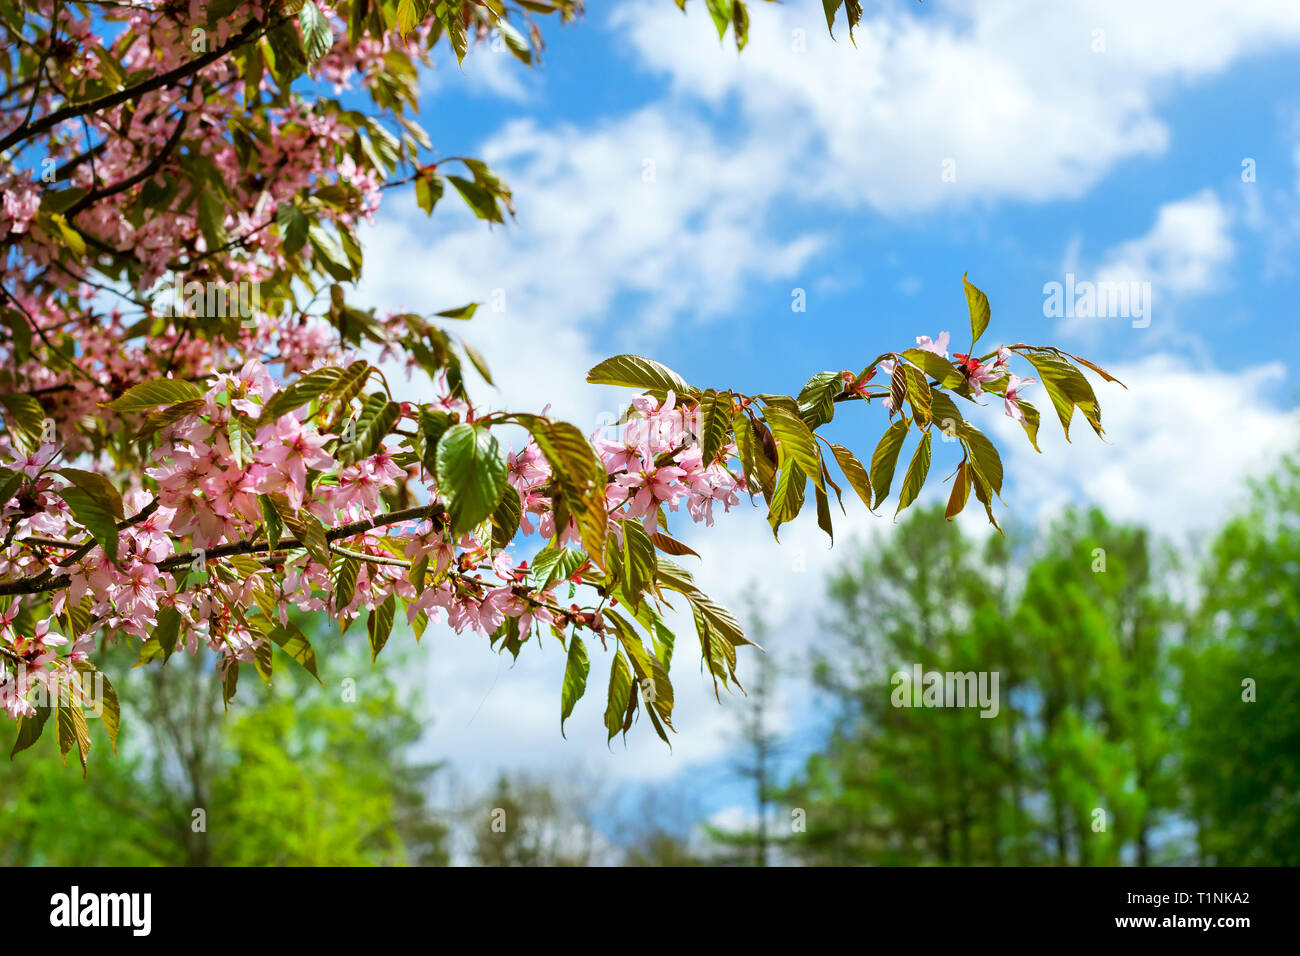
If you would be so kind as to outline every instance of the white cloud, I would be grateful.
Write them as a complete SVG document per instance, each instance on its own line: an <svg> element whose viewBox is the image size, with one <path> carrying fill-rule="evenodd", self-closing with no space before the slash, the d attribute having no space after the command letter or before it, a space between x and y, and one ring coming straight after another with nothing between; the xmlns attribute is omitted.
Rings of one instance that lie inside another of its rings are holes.
<svg viewBox="0 0 1300 956"><path fill-rule="evenodd" d="M1001 416L992 429L1004 457L1011 487L1007 497L1011 510L1027 518L1049 519L1072 503L1102 506L1113 519L1140 523L1177 541L1188 533L1209 530L1246 502L1245 479L1266 472L1281 454L1295 449L1300 437L1296 413L1282 410L1291 403L1284 390L1287 370L1277 361L1232 372L1190 366L1185 357L1159 352L1141 360L1108 369L1129 388L1103 382L1091 375L1102 409L1106 440L1100 442L1077 412L1068 445L1039 385L1026 394L1044 416L1038 439L1043 454L1034 453L1018 424Z"/></svg>
<svg viewBox="0 0 1300 956"><path fill-rule="evenodd" d="M617 351L653 351L679 320L702 319L735 310L754 282L792 276L820 246L821 238L808 232L786 240L772 236L767 219L784 163L777 151L725 146L707 126L649 108L588 130L565 126L543 130L531 121L509 123L479 151L511 184L519 211L518 222L490 230L457 210L458 197L448 196L430 221L405 197L389 205L376 225L364 233L368 267L360 295L372 305L430 313L469 301L504 301L504 312L484 307L463 331L500 370L501 403L529 409L539 394L554 402L556 412L594 429L597 412L612 410L616 398L583 383L588 367Z"/></svg>
<svg viewBox="0 0 1300 956"><path fill-rule="evenodd" d="M1078 243L1072 245L1062 266L1061 275L1051 280L1060 296L1058 316L1064 314L1056 329L1058 335L1094 340L1104 331L1115 327L1116 322L1132 318L1132 327L1145 328L1158 318L1157 332L1165 345L1178 329L1168 320L1171 310L1188 298L1218 290L1226 281L1236 246L1231 234L1232 216L1213 190L1207 189L1188 197L1160 206L1151 227L1144 235L1115 244L1106 250L1095 265L1080 264ZM1086 314L1074 314L1073 303L1085 287L1095 295L1094 304L1085 307ZM1107 288L1125 293L1106 309L1102 304L1107 298L1099 290Z"/></svg>
<svg viewBox="0 0 1300 956"><path fill-rule="evenodd" d="M614 22L649 69L667 76L679 97L743 116L751 132L761 130L769 142L799 143L800 159L789 173L803 192L840 203L864 204L892 215L954 202L1076 198L1123 160L1160 153L1168 146L1169 132L1154 107L1176 85L1218 72L1238 58L1300 43L1300 7L1288 0L1241 4L1233 0L1157 0L1027 4L1010 0L927 3L923 18L912 3L891 3L864 19L851 46L841 21L838 44L827 38L822 5L811 0L779 5L756 4L751 12L750 44L740 57L719 51L702 6L683 15L658 0L618 8ZM942 163L955 161L956 182L941 179ZM1094 52L1095 30L1104 31L1105 52Z"/></svg>
<svg viewBox="0 0 1300 956"><path fill-rule="evenodd" d="M1190 295L1213 290L1223 278L1224 268L1233 258L1234 244L1230 234L1230 216L1213 190L1204 190L1196 195L1160 206L1152 227L1145 235L1119 244L1107 250L1097 271L1097 281L1150 281L1158 292L1174 295Z"/></svg>

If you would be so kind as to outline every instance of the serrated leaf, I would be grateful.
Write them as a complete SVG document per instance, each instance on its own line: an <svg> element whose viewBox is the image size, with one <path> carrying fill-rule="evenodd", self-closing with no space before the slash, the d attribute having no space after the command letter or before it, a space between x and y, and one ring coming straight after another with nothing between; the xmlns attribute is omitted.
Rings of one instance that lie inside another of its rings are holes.
<svg viewBox="0 0 1300 956"><path fill-rule="evenodd" d="M328 19L312 0L308 0L303 5L298 16L299 24L302 31L303 43L309 67L313 68L332 48L334 39L331 27Z"/></svg>
<svg viewBox="0 0 1300 956"><path fill-rule="evenodd" d="M332 606L335 613L341 613L350 606L355 596L355 590L359 574L360 566L358 559L352 556L334 553L333 557L334 561L331 575L333 592Z"/></svg>
<svg viewBox="0 0 1300 956"><path fill-rule="evenodd" d="M32 747L42 734L51 712L49 705L37 704L35 716L19 716L18 721L17 735L10 756L11 762L18 753Z"/></svg>
<svg viewBox="0 0 1300 956"><path fill-rule="evenodd" d="M910 420L904 418L893 423L886 431L873 452L871 468L871 484L874 495L873 508L878 508L889 493L898 458L910 426Z"/></svg>
<svg viewBox="0 0 1300 956"><path fill-rule="evenodd" d="M449 512L453 535L457 536L477 526L495 511L505 493L508 471L497 441L488 429L463 423L451 427L441 436L436 453L436 469L439 495Z"/></svg>
<svg viewBox="0 0 1300 956"><path fill-rule="evenodd" d="M624 589L632 604L639 604L640 597L653 583L657 566L656 554L653 543L649 535L637 520L630 519L623 522L622 527L623 533Z"/></svg>
<svg viewBox="0 0 1300 956"><path fill-rule="evenodd" d="M1000 495L1003 481L1003 468L999 454L991 441L980 431L967 423L963 423L959 429L959 434L969 453L971 466L983 480L984 484L996 494Z"/></svg>
<svg viewBox="0 0 1300 956"><path fill-rule="evenodd" d="M917 424L921 427L927 426L931 419L931 391L923 371L912 365L903 366L907 382L907 398L912 407Z"/></svg>
<svg viewBox="0 0 1300 956"><path fill-rule="evenodd" d="M102 475L71 468L58 469L58 474L71 483L71 487L60 489L58 493L68 505L77 521L89 531L111 561L116 561L118 550L118 535L117 522L123 518L123 505L121 495L113 484Z"/></svg>
<svg viewBox="0 0 1300 956"><path fill-rule="evenodd" d="M514 538L520 526L522 517L522 504L518 491L508 483L500 502L491 517L492 531L492 547L498 551L507 547Z"/></svg>
<svg viewBox="0 0 1300 956"><path fill-rule="evenodd" d="M983 292L967 280L964 274L963 284L969 312L972 335L972 355L974 351L973 344L979 340L989 323L991 315L989 300Z"/></svg>
<svg viewBox="0 0 1300 956"><path fill-rule="evenodd" d="M701 453L702 461L706 466L714 461L723 447L730 440L730 434L732 403L730 394L718 394L712 390L707 390L701 399L698 408Z"/></svg>
<svg viewBox="0 0 1300 956"><path fill-rule="evenodd" d="M657 394L660 398L666 391L671 390L678 396L696 396L700 391L687 384L676 372L653 360L630 354L611 356L588 371L587 382L594 384L603 384L639 388Z"/></svg>
<svg viewBox="0 0 1300 956"><path fill-rule="evenodd" d="M896 515L914 502L922 489L929 470L931 458L931 434L927 431L922 433L921 440L913 456L899 494L899 502Z"/></svg>
<svg viewBox="0 0 1300 956"><path fill-rule="evenodd" d="M934 379L941 385L948 388L957 388L964 384L965 378L956 367L941 356L932 352L918 348L910 348L902 353L903 357L914 365L918 366L928 376Z"/></svg>
<svg viewBox="0 0 1300 956"><path fill-rule="evenodd" d="M950 520L960 513L964 508L968 499L971 486L967 464L964 460L959 465L954 477L954 484L945 511L945 517Z"/></svg>
<svg viewBox="0 0 1300 956"><path fill-rule="evenodd" d="M564 724L585 692L589 672L590 664L585 646L578 634L574 633L570 639L562 688L561 701L561 732L564 737Z"/></svg>
<svg viewBox="0 0 1300 956"><path fill-rule="evenodd" d="M624 722L631 703L632 683L631 671L621 652L616 650L612 664L609 684L607 706L604 717L605 726L608 732L608 740L612 740L624 727Z"/></svg>
<svg viewBox="0 0 1300 956"><path fill-rule="evenodd" d="M841 445L832 444L832 450L839 465L853 489L868 508L872 508L872 489L869 475L864 467L851 450Z"/></svg>
<svg viewBox="0 0 1300 956"><path fill-rule="evenodd" d="M0 404L4 407L7 430L16 443L28 451L34 450L39 446L43 428L43 422L46 416L43 407L34 397L20 393L2 393L0 397Z"/></svg>
<svg viewBox="0 0 1300 956"><path fill-rule="evenodd" d="M763 418L777 441L783 468L786 455L797 464L806 477L810 477L819 489L825 491L820 454L815 437L800 417L781 406L770 405L763 411Z"/></svg>
<svg viewBox="0 0 1300 956"><path fill-rule="evenodd" d="M390 594L383 603L370 612L368 619L368 635L369 643L372 653L372 662L376 660L378 655L386 644L392 630L395 611L395 594Z"/></svg>
<svg viewBox="0 0 1300 956"><path fill-rule="evenodd" d="M203 392L194 384L185 380L164 378L140 383L132 387L108 404L108 407L120 413L146 411L164 405L170 405L202 398Z"/></svg>

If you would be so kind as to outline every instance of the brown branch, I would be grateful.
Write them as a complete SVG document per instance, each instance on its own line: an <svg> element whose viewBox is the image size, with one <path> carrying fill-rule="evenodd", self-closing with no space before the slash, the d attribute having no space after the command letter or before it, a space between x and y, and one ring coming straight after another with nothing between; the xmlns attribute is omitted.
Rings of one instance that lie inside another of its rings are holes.
<svg viewBox="0 0 1300 956"><path fill-rule="evenodd" d="M64 212L65 218L69 221L93 204L124 191L150 178L159 171L163 164L178 145L186 125L186 117L183 113L178 120L176 128L163 146L148 164L136 173L102 189L97 188L88 192Z"/></svg>
<svg viewBox="0 0 1300 956"><path fill-rule="evenodd" d="M441 505L434 503L387 513L329 529L325 535L327 542L351 537L376 528L429 517ZM205 561L242 554L261 554L271 550L268 542L249 538L207 549L197 549L179 554L160 562L157 566L160 571L172 571L191 564L201 555ZM0 583L0 596L42 593L68 588L72 576L67 572L52 576L48 570L38 577ZM306 547L297 538L278 541L277 550L288 550ZM94 546L93 542L59 564L64 567L78 560ZM120 529L144 519L143 512L120 524Z"/></svg>
<svg viewBox="0 0 1300 956"><path fill-rule="evenodd" d="M0 140L0 152L51 129L66 120L93 113L98 113L137 99L149 92L169 87L201 70L241 46L267 25L252 18L222 46L169 71L152 77L136 85L84 103L68 106L45 115L34 122L24 122Z"/></svg>

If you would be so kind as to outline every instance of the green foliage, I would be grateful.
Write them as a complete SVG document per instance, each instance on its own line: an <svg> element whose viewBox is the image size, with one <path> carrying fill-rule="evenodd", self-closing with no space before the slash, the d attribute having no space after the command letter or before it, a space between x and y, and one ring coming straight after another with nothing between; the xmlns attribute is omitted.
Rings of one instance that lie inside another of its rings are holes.
<svg viewBox="0 0 1300 956"><path fill-rule="evenodd" d="M841 705L841 717L825 751L812 757L784 798L807 813L808 833L788 840L788 850L809 862L908 864L1116 864L1126 857L1152 863L1151 833L1176 812L1178 792L1168 755L1175 713L1164 695L1171 678L1164 632L1174 615L1155 590L1149 547L1142 531L1111 524L1097 512L1063 518L1035 553L1015 539L992 538L980 555L936 507L911 513L886 546L863 551L831 581L832 630L841 640L820 652L814 677ZM928 672L999 672L998 716L982 719L979 708L918 708L894 706L892 674L916 663ZM1023 586L1012 586L1010 571L1028 560ZM1094 548L1105 548L1106 571L1094 574ZM1106 813L1106 830L1094 830L1094 809Z"/></svg>
<svg viewBox="0 0 1300 956"><path fill-rule="evenodd" d="M1178 658L1183 677L1180 694L1186 717L1185 773L1190 782L1191 815L1197 824L1199 861L1210 864L1300 866L1300 673L1300 457L1287 457L1275 476L1257 485L1251 509L1229 523L1214 540L1202 579L1204 599L1189 624L1188 639Z"/></svg>
<svg viewBox="0 0 1300 956"><path fill-rule="evenodd" d="M45 759L6 762L0 770L0 796L7 810L0 818L0 863L7 865L282 865L444 864L448 861L445 825L433 818L423 788L434 768L410 763L406 753L419 737L422 724L379 664L373 666L341 648L330 655L329 689L294 667L277 672L272 686L255 691L240 687L239 704L222 716L218 687L195 673L212 663L206 656L180 655L165 668L129 670L123 691L134 718L123 723L118 759L96 761L83 782L79 770ZM340 688L344 677L361 674L353 701ZM129 661L124 649L111 657L124 667Z"/></svg>

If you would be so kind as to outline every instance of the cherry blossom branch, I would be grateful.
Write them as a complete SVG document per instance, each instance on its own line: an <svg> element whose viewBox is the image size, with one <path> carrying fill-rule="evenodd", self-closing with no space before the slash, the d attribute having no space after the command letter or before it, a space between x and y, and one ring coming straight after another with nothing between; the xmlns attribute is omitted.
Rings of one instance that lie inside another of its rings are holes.
<svg viewBox="0 0 1300 956"><path fill-rule="evenodd" d="M327 530L325 536L327 543L351 537L377 528L428 517L442 507L437 501L356 521ZM179 554L157 564L158 571L170 572L192 564L201 555L204 561L243 554L262 554L272 550L268 542L247 538L208 549L197 549ZM71 575L67 573L54 575L47 569L41 576L0 583L0 596L42 593L63 589L71 584ZM297 537L279 540L276 550L290 550L306 547ZM78 560L94 546L93 542L59 564L65 566ZM145 519L144 511L118 526L122 529Z"/></svg>
<svg viewBox="0 0 1300 956"><path fill-rule="evenodd" d="M253 18L237 33L231 36L225 44L167 72L156 75L136 85L84 103L67 106L48 114L33 122L25 121L0 140L0 152L51 129L66 120L111 109L124 103L133 101L152 91L169 87L201 70L249 41L260 30L264 30L271 26Z"/></svg>

